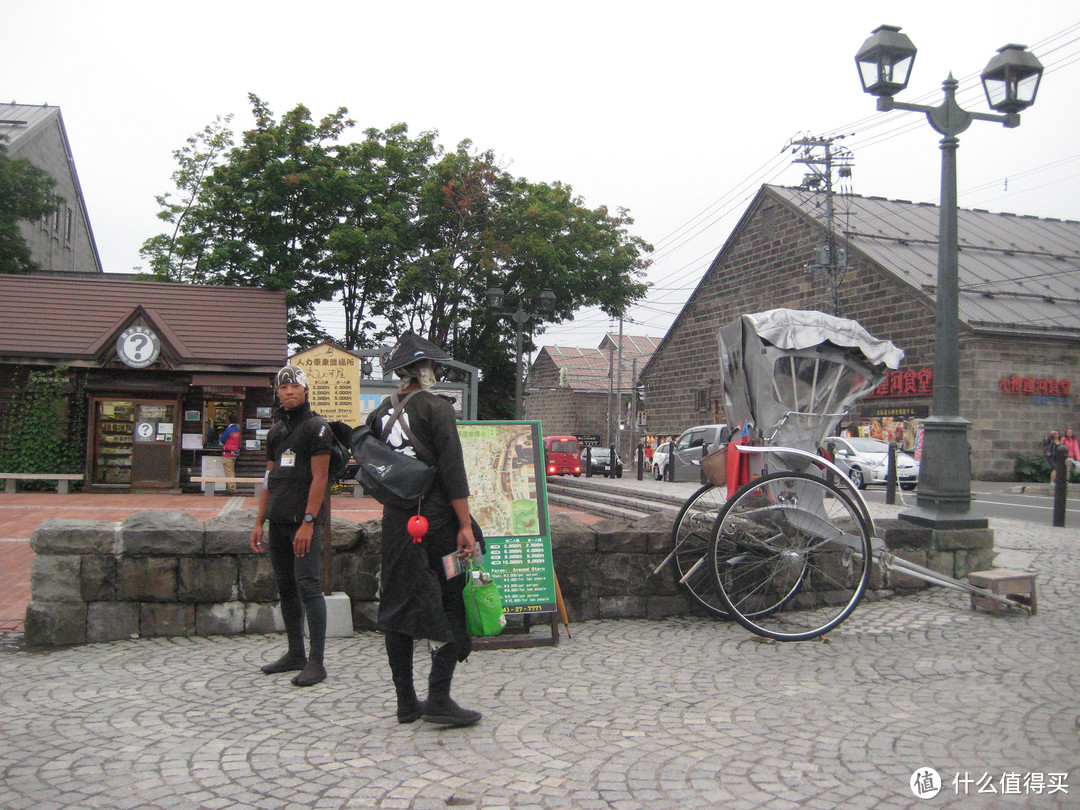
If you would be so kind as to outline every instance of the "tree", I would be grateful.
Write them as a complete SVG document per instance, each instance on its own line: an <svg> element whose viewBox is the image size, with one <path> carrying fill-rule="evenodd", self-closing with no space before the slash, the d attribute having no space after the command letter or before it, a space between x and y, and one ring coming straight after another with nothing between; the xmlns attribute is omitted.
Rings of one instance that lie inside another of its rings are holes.
<svg viewBox="0 0 1080 810"><path fill-rule="evenodd" d="M579 307L597 305L614 317L646 292L641 278L651 246L627 231L632 221L624 210L612 215L606 207L587 208L567 184L531 182L502 170L491 151L477 152L467 140L447 154L437 143L435 131L411 137L405 124L368 130L360 143L336 143L351 123L344 107L315 124L302 104L276 122L264 102L251 95L256 127L243 134L241 146L232 147L220 119L175 154L180 165L173 177L180 192L176 200L163 194L161 216L174 231L146 241L143 253L158 278L282 289L289 293L289 342L301 348L327 338L314 319L313 306L321 301L340 300L345 312L344 347L352 349L383 345L408 328L446 347L455 357L483 368L483 385L494 406L487 416L508 415L514 382L515 327L487 309L485 290L496 285L506 290L508 304L535 312L542 288L559 291L553 323L570 317Z"/></svg>
<svg viewBox="0 0 1080 810"><path fill-rule="evenodd" d="M182 216L167 204L162 213L167 221L176 218L174 237L164 241L158 236L144 243L144 254L151 259L151 273L162 278L200 283L258 287L287 292L289 341L303 347L328 338L317 324L313 305L330 299L334 286L325 266L329 234L338 221L340 202L334 191L339 162L332 144L351 123L343 107L314 124L308 109L300 104L277 121L263 100L250 94L255 126L243 134L241 145L230 148L199 182L196 200L184 205ZM188 177L183 164L177 174Z"/></svg>
<svg viewBox="0 0 1080 810"><path fill-rule="evenodd" d="M427 132L412 140L405 124L398 124L385 131L369 129L363 142L343 147L340 153L342 168L336 179L335 191L341 199L342 208L338 224L333 228L327 244L329 250L328 271L334 278L335 297L342 302L345 314L344 346L351 349L383 341L391 337L395 320L392 308L397 282L417 252L417 208L421 190L429 171L429 163L440 151L435 142L436 133Z"/></svg>
<svg viewBox="0 0 1080 810"><path fill-rule="evenodd" d="M4 137L0 135L0 273L27 273L41 270L33 260L29 248L18 227L20 221L36 221L55 212L64 199L53 191L56 181L45 171L34 165L24 158L11 158L8 153Z"/></svg>
<svg viewBox="0 0 1080 810"><path fill-rule="evenodd" d="M514 177L497 166L492 152L473 153L467 140L435 164L420 205L420 251L399 281L394 311L402 327L408 327L449 348L456 358L485 368L481 402L492 409L485 416L511 416L515 369L515 326L489 310L484 292L493 285L504 289L508 308L539 312L539 293L546 288L558 291L552 323L569 318L579 307L595 305L615 317L648 289L641 280L651 246L626 231L633 221L623 209L613 216L605 206L589 210L567 184L536 183ZM525 335L525 351L533 350L532 336L544 327L536 321Z"/></svg>
<svg viewBox="0 0 1080 810"><path fill-rule="evenodd" d="M160 279L178 281L201 278L200 262L203 257L201 234L191 229L185 221L188 213L200 204L205 181L212 170L219 165L224 152L233 146L233 136L227 125L233 120L231 115L224 117L219 116L201 131L188 138L186 146L172 153L179 166L171 177L176 186L178 194L168 193L155 197L162 210L156 216L173 227L170 233L157 235L145 241L139 254L148 261L151 273Z"/></svg>

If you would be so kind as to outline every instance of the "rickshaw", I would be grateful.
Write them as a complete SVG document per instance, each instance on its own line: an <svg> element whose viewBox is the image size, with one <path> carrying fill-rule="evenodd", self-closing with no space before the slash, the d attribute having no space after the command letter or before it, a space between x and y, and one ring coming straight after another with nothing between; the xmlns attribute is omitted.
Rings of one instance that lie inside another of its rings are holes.
<svg viewBox="0 0 1080 810"><path fill-rule="evenodd" d="M711 613L732 618L757 635L786 642L818 637L836 627L856 608L866 589L873 562L931 583L971 593L1016 607L1011 600L893 556L875 534L874 523L861 493L837 465L817 451L857 400L870 393L903 360L904 352L890 342L872 337L858 322L812 311L777 309L745 315L717 331L723 391L729 424L736 426L730 444L700 461L708 480L681 508L672 530L672 551L656 570L656 574L674 560L682 585Z"/></svg>

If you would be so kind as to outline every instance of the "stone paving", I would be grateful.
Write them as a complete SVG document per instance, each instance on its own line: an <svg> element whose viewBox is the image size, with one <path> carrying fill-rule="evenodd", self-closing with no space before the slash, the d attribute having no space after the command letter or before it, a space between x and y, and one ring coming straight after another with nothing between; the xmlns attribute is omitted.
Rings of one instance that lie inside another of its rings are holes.
<svg viewBox="0 0 1080 810"><path fill-rule="evenodd" d="M138 639L40 652L20 649L14 636L0 636L0 804L10 810L58 808L779 808L1080 807L1080 619L1078 531L994 519L1000 563L1038 570L1039 612L1034 618L1017 611L998 617L970 610L967 595L940 589L863 605L823 643L763 644L732 623L703 618L593 621L575 624L557 647L477 651L459 671L454 692L460 703L485 713L473 728L442 730L424 724L398 725L380 637L367 633L327 641L328 681L308 690L291 687L288 675L262 676L257 667L282 651L280 636ZM909 780L929 766L941 774L942 790L933 800L916 799ZM417 646L417 674L427 675L426 653Z"/></svg>

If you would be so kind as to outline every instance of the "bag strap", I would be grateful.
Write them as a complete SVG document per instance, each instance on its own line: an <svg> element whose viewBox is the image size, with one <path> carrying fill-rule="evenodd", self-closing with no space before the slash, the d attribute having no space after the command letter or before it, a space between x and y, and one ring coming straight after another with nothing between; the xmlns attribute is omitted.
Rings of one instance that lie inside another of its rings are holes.
<svg viewBox="0 0 1080 810"><path fill-rule="evenodd" d="M415 394L420 393L422 389L418 389L409 393L404 400L400 400L397 393L391 394L391 401L393 416L386 428L387 436L392 430L394 425L399 421L404 432L418 453L430 459L435 458L426 445L417 438L405 420L401 419L404 413L405 406Z"/></svg>

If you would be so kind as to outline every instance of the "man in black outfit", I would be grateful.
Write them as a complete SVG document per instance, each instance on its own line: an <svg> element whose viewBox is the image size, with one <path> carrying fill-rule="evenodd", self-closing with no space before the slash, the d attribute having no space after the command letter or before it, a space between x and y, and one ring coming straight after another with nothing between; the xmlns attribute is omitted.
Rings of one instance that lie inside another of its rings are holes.
<svg viewBox="0 0 1080 810"><path fill-rule="evenodd" d="M393 401L389 397L367 418L372 430L397 451L417 457L439 469L433 490L422 500L419 512L428 520L428 530L421 542L414 542L405 525L416 512L384 505L382 524L382 574L377 628L385 634L385 644L397 697L397 720L409 724L422 717L426 722L447 726L468 726L477 722L482 714L459 707L449 694L456 663L466 660L473 646L466 628L463 597L465 575L447 579L441 559L448 554L474 555L480 532L469 511L469 490L453 405L428 391L435 383L434 361L451 359L447 353L429 341L407 331L382 367L401 376L399 398L415 393L403 406L404 413L387 435L381 435L392 419ZM414 642L416 638L428 638L433 649L427 701L418 701L414 688L413 673Z"/></svg>
<svg viewBox="0 0 1080 810"><path fill-rule="evenodd" d="M261 668L265 674L300 671L291 681L296 686L311 686L325 680L324 653L327 619L322 584L322 512L333 442L331 429L325 419L312 411L307 400L308 384L303 369L290 365L281 369L276 375L276 392L281 405L277 421L267 435L267 472L250 541L253 550L262 553L263 521L269 519L268 547L280 596L281 611L288 639L288 650L280 659ZM303 634L303 617L306 612L311 653L305 656Z"/></svg>

